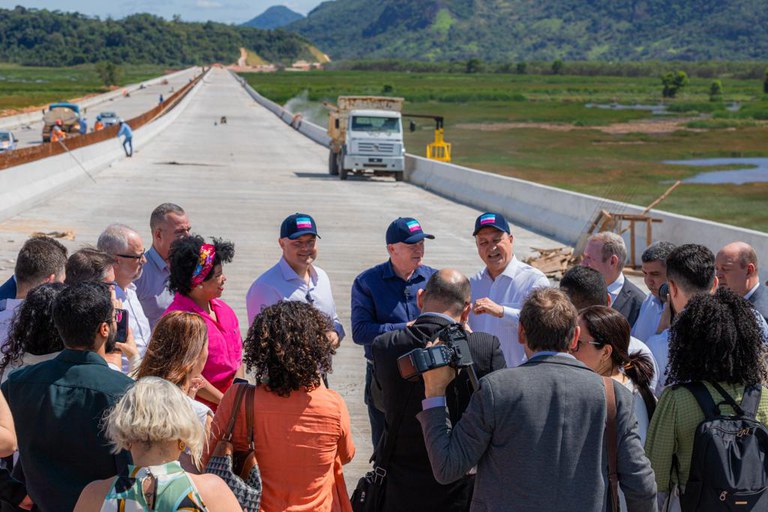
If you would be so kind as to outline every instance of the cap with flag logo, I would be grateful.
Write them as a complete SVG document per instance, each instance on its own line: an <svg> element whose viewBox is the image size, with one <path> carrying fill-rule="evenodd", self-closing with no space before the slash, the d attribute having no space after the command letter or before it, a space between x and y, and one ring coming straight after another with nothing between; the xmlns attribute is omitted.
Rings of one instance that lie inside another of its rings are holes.
<svg viewBox="0 0 768 512"><path fill-rule="evenodd" d="M316 224L313 218L306 214L300 213L296 213L289 216L282 222L280 232L280 238L288 238L292 240L304 235L309 234L314 235L320 238L317 232Z"/></svg>
<svg viewBox="0 0 768 512"><path fill-rule="evenodd" d="M510 229L508 224L503 215L493 212L487 212L480 215L476 220L473 236L476 236L480 230L486 227L492 227L505 233L510 234Z"/></svg>
<svg viewBox="0 0 768 512"><path fill-rule="evenodd" d="M432 234L425 234L420 224L415 218L403 218L401 217L392 222L389 226L386 233L386 243L391 244L400 243L413 244L423 240L426 238L431 239L435 238Z"/></svg>

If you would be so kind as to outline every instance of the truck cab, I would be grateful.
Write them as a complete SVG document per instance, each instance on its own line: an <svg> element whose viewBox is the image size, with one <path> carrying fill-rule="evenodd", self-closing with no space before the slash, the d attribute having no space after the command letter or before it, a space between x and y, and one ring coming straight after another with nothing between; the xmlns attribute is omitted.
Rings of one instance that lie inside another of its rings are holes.
<svg viewBox="0 0 768 512"><path fill-rule="evenodd" d="M331 107L328 133L331 138L331 145L329 157L329 172L343 180L347 179L349 173L361 174L370 173L379 176L394 176L397 181L402 181L405 161L405 153L401 114L402 98L345 96L338 99L338 106Z"/></svg>
<svg viewBox="0 0 768 512"><path fill-rule="evenodd" d="M350 120L346 135L343 164L345 169L353 171L378 170L396 172L403 172L404 148L401 116L400 112L394 112L370 110L352 110L350 114Z"/></svg>

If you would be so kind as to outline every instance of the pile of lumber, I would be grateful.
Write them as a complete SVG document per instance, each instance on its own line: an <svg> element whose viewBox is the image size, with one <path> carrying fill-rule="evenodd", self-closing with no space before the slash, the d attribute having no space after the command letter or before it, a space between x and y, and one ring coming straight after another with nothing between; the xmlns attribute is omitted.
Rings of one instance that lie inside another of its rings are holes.
<svg viewBox="0 0 768 512"><path fill-rule="evenodd" d="M559 247L549 249L531 248L538 253L526 259L524 262L543 272L549 278L555 279L559 280L570 266L572 260L574 249L571 247Z"/></svg>

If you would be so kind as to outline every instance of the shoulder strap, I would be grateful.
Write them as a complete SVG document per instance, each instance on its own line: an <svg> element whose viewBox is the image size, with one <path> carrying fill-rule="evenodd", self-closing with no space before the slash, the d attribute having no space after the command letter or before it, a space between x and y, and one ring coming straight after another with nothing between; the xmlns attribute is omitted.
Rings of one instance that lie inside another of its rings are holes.
<svg viewBox="0 0 768 512"><path fill-rule="evenodd" d="M711 395L704 384L701 382L682 383L681 385L689 391L694 397L698 403L707 421L714 419L718 414L718 409Z"/></svg>
<svg viewBox="0 0 768 512"><path fill-rule="evenodd" d="M744 415L755 420L761 399L762 386L759 384L755 384L746 388L742 400L741 405Z"/></svg>
<svg viewBox="0 0 768 512"><path fill-rule="evenodd" d="M604 385L607 409L606 428L605 426L609 470L608 477L610 489L611 510L614 512L619 512L618 489L617 456L618 446L618 441L616 420L617 414L617 407L613 379L609 377L602 377Z"/></svg>
<svg viewBox="0 0 768 512"><path fill-rule="evenodd" d="M234 406L226 429L224 433L223 439L227 441L231 440L235 424L237 419L244 394L246 390L246 386L236 384L237 388L235 397Z"/></svg>
<svg viewBox="0 0 768 512"><path fill-rule="evenodd" d="M254 412L255 386L249 384L244 386L247 388L245 399L246 410L247 432L249 446L249 450L254 451Z"/></svg>
<svg viewBox="0 0 768 512"><path fill-rule="evenodd" d="M715 405L720 415L720 405L724 403L730 406L734 411L737 416L744 416L744 412L742 408L726 390L716 382L713 381L709 383L718 391L718 393L723 397L723 401Z"/></svg>

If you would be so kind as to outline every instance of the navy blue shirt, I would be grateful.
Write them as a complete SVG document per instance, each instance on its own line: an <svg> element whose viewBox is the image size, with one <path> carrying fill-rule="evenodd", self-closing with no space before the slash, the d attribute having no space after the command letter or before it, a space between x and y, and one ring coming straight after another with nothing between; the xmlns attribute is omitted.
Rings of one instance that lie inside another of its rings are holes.
<svg viewBox="0 0 768 512"><path fill-rule="evenodd" d="M7 299L15 299L17 294L17 286L16 281L14 276L11 276L7 281L0 286L0 300Z"/></svg>
<svg viewBox="0 0 768 512"><path fill-rule="evenodd" d="M391 331L405 328L408 322L417 318L420 312L416 302L418 289L424 289L428 280L437 270L425 265L418 266L407 282L396 275L390 260L362 272L354 281L351 293L351 317L353 341L357 344L364 346L366 359L372 360L371 345L374 339L381 334Z"/></svg>
<svg viewBox="0 0 768 512"><path fill-rule="evenodd" d="M83 489L91 481L112 477L130 462L130 453L123 451L114 455L101 427L101 421L105 411L113 407L133 382L130 378L109 368L105 360L95 352L64 349L55 359L13 371L2 387L13 416L17 434L20 458L28 494L42 512L72 511Z"/></svg>

